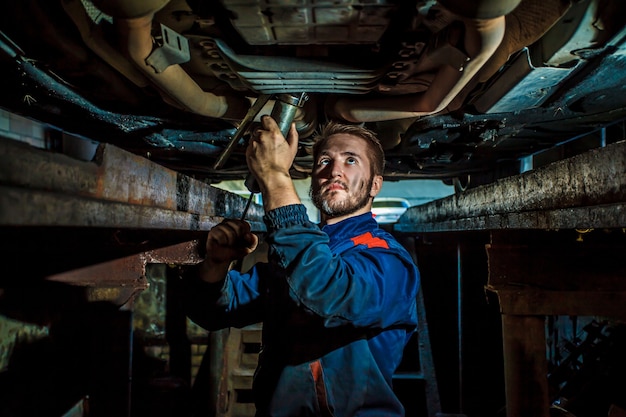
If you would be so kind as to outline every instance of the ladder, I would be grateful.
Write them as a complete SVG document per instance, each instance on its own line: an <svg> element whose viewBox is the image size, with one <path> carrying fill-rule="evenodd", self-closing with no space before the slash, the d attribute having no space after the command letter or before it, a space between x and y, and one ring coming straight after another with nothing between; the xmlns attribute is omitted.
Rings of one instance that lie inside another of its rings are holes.
<svg viewBox="0 0 626 417"><path fill-rule="evenodd" d="M393 375L394 387L405 383L415 385L419 382L423 389L423 396L426 415L424 416L422 411L418 410L413 410L408 403L404 400L407 411L407 417L441 417L440 411L441 407L439 394L427 323L422 289L418 291L416 303L418 319L418 328L413 340L405 347L403 363L408 358L414 357L416 361L411 361L406 370L401 363L398 371ZM415 401L416 397L415 393L411 393L412 395L409 400ZM416 368L414 362L417 362L418 367Z"/></svg>

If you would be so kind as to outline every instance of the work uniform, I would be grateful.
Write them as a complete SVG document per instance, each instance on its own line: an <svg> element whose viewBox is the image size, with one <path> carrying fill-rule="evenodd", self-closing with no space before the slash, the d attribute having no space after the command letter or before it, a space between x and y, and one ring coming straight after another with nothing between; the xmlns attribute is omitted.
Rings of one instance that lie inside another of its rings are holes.
<svg viewBox="0 0 626 417"><path fill-rule="evenodd" d="M269 247L269 263L258 263L248 272L242 273L232 270L222 282L212 284L197 280L188 283L188 315L195 322L209 330L231 327L241 327L263 321L262 347L253 385L257 416L327 416L346 417L369 416L373 417L404 416L404 409L392 390L392 376L402 357L404 347L417 325L416 296L419 285L419 273L407 251L367 213L346 219L336 224L320 227L310 221L303 205L289 205L268 212L264 218L267 229L266 241Z"/></svg>

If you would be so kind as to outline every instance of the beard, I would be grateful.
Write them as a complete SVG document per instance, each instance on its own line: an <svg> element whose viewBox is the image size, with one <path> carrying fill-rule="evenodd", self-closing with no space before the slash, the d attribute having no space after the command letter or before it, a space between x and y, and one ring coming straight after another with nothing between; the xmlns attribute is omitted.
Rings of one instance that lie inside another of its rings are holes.
<svg viewBox="0 0 626 417"><path fill-rule="evenodd" d="M352 194L346 183L340 182L346 193L346 198L338 201L331 198L333 194L337 192L333 190L323 192L318 184L311 182L310 193L313 204L325 215L331 218L343 216L351 214L359 210L367 205L371 198L369 194L373 184L373 177L366 182L361 182L355 194Z"/></svg>

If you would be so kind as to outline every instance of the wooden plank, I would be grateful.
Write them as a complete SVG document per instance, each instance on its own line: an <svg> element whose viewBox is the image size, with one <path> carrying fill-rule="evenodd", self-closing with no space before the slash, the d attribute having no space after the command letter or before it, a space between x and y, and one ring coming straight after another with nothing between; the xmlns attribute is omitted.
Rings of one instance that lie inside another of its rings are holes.
<svg viewBox="0 0 626 417"><path fill-rule="evenodd" d="M620 230L606 230L590 231L584 236L576 237L576 233L568 231L495 231L491 233L491 243L486 246L489 273L487 289L497 293L500 301L500 307L503 314L537 315L601 315L609 317L620 317L626 315L626 266L622 260L626 250L626 233Z"/></svg>
<svg viewBox="0 0 626 417"><path fill-rule="evenodd" d="M491 184L479 187L422 205L409 208L393 229L400 232L428 232L531 228L535 229L589 227L626 227L626 141L621 141L520 175L499 180Z"/></svg>
<svg viewBox="0 0 626 417"><path fill-rule="evenodd" d="M616 243L612 245L593 244L576 246L543 245L539 242L534 245L501 245L495 244L487 245L487 250L489 270L489 285L495 286L504 285L515 285L521 287L533 287L547 289L555 291L560 290L573 291L626 290L626 265L622 260L626 250L626 245Z"/></svg>
<svg viewBox="0 0 626 417"><path fill-rule="evenodd" d="M626 268L623 263L623 256L626 251L626 235L623 230L580 231L500 230L490 232L491 243L486 246L489 270L487 290L497 294L502 320L507 416L549 416L549 411L545 340L545 316L600 316L622 319L626 318Z"/></svg>
<svg viewBox="0 0 626 417"><path fill-rule="evenodd" d="M623 228L626 224L626 203L616 203L599 206L578 207L550 210L505 213L421 223L409 223L408 219L396 224L393 230L404 233L427 233L488 230L555 229L600 228Z"/></svg>
<svg viewBox="0 0 626 417"><path fill-rule="evenodd" d="M549 417L549 393L548 389L544 318L535 316L522 316L502 315L505 384L506 412L506 417Z"/></svg>
<svg viewBox="0 0 626 417"><path fill-rule="evenodd" d="M511 315L534 315L538 316L557 315L599 316L620 319L626 318L626 291L622 290L590 291L553 291L536 288L525 288L510 286L487 286L487 290L494 292L498 295L501 313Z"/></svg>

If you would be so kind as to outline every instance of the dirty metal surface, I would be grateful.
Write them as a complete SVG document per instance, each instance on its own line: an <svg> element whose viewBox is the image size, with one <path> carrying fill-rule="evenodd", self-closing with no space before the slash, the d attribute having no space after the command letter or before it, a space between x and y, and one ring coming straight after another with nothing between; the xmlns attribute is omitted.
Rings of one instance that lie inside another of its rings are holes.
<svg viewBox="0 0 626 417"><path fill-rule="evenodd" d="M0 224L14 226L53 226L76 227L110 227L144 229L191 230L191 231L208 230L224 218L220 216L206 216L184 211L171 210L140 204L130 204L51 192L0 186L0 205L4 209L0 211Z"/></svg>
<svg viewBox="0 0 626 417"><path fill-rule="evenodd" d="M622 141L516 176L502 179L494 183L476 188L419 206L409 208L393 229L400 232L429 232L506 229L541 229L589 227L598 228L626 227L626 142Z"/></svg>
<svg viewBox="0 0 626 417"><path fill-rule="evenodd" d="M148 287L148 282L146 278L146 264L151 263L159 263L183 265L188 264L193 264L203 261L198 249L205 243L198 240L186 242L133 255L49 276L47 280L86 288L86 302L106 301L127 308L131 308L135 297L142 291Z"/></svg>
<svg viewBox="0 0 626 417"><path fill-rule="evenodd" d="M443 221L408 223L404 221L395 225L395 230L408 233L465 231L488 230L537 229L549 230L554 229L591 228L620 228L626 225L626 203L616 203L597 206L541 210L523 212L501 213L454 219L450 219Z"/></svg>
<svg viewBox="0 0 626 417"><path fill-rule="evenodd" d="M211 226L216 220L209 217L229 217L238 218L245 206L246 200L240 196L216 188L111 145L101 144L93 161L81 161L62 154L36 149L14 141L0 141L0 182L4 188L0 198L0 225L52 225L105 227L109 226L130 227L146 227L203 229ZM262 228L262 208L255 204L250 210L247 217L255 229Z"/></svg>
<svg viewBox="0 0 626 417"><path fill-rule="evenodd" d="M198 239L203 241L209 229L226 218L239 218L248 200L244 198L183 175L111 145L100 145L93 161L75 159L66 155L34 148L16 141L4 140L0 142L0 231L4 239L0 242L1 259L4 266L0 279L0 288L37 285L50 276L63 276L74 283L98 284L101 289L90 293L90 297L122 300L130 294L121 287L140 288L143 284L136 281L143 273L144 257L157 256L159 249ZM262 207L255 204L250 209L246 218L254 231L263 232ZM193 255L180 253L179 260Z"/></svg>

